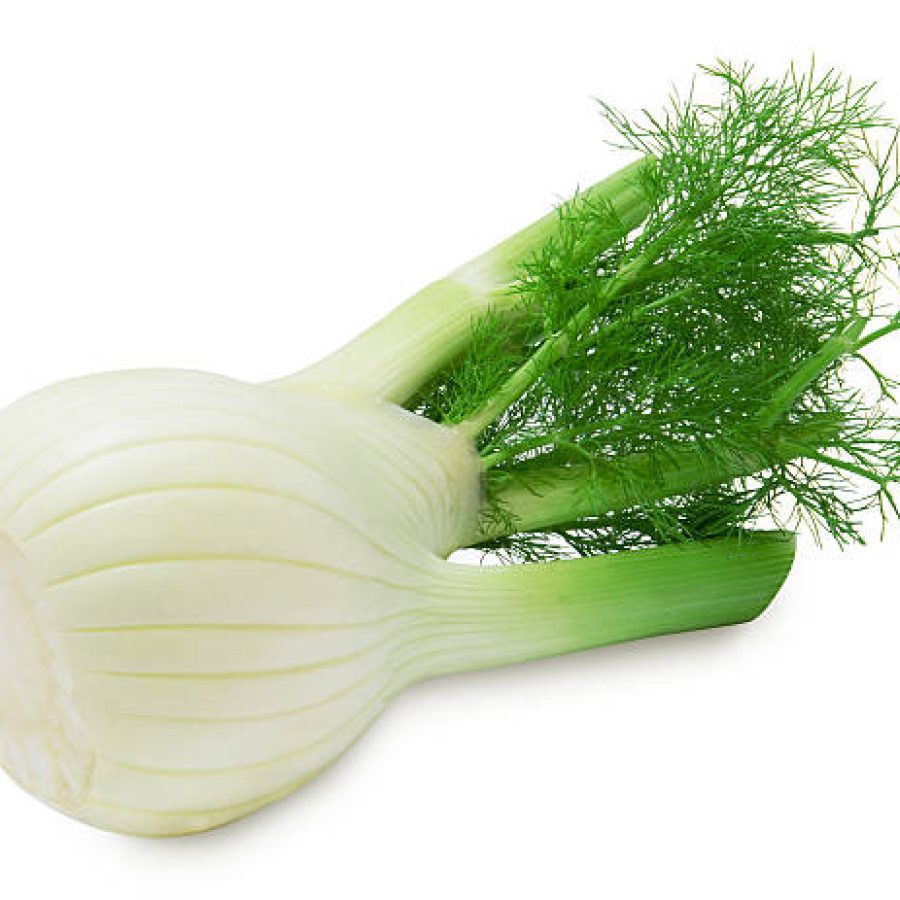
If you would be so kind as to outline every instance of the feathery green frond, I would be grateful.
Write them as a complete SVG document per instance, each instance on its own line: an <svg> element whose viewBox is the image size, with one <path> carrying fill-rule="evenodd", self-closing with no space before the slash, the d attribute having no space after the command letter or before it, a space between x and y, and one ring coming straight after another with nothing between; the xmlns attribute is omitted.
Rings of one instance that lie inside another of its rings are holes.
<svg viewBox="0 0 900 900"><path fill-rule="evenodd" d="M639 230L628 233L610 206L577 198L560 208L560 234L524 265L516 285L517 317L486 317L474 325L471 347L417 399L417 411L472 433L485 460L491 506L483 524L480 545L515 558L532 559L574 552L584 555L728 533L758 519L807 520L842 543L859 539L859 514L869 507L893 508L891 487L900 469L900 427L884 408L895 384L865 358L864 348L900 325L881 288L897 258L884 234L897 192L897 134L874 104L871 85L856 87L835 72L789 71L781 80L756 80L751 69L721 63L704 71L686 97L674 96L667 111L633 119L601 103L620 145L653 159L636 174L651 212ZM572 507L578 515L528 530L505 498L514 484L540 494L543 481L569 477L574 470L583 473ZM661 496L668 465L688 453L701 460L719 479L710 485L703 477ZM852 365L870 373L874 391L852 390L846 377ZM736 451L755 460L752 472L728 466ZM618 505L609 509L610 485L618 485Z"/></svg>

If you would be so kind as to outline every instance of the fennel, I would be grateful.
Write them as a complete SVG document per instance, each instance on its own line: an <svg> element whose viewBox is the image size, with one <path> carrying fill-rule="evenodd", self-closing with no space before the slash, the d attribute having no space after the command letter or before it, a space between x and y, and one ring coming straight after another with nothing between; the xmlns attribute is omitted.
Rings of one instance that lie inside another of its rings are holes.
<svg viewBox="0 0 900 900"><path fill-rule="evenodd" d="M341 755L400 689L422 678L660 634L748 621L768 606L790 569L799 519L841 543L860 539L863 511L893 509L900 454L897 420L888 411L894 383L865 356L869 346L900 329L900 317L881 296L890 252L884 219L897 193L897 134L872 103L872 87L855 88L835 73L790 72L780 81L755 81L751 71L722 64L704 73L721 91L714 101L676 97L666 114L633 121L607 106L604 113L636 160L508 241L428 287L328 359L278 382L255 386L196 372L144 371L92 376L47 388L0 413L0 761L23 786L66 813L102 827L146 835L204 830L244 815L292 791ZM448 560L454 551L473 546L517 564L475 567ZM866 371L873 389L851 388L850 365Z"/></svg>

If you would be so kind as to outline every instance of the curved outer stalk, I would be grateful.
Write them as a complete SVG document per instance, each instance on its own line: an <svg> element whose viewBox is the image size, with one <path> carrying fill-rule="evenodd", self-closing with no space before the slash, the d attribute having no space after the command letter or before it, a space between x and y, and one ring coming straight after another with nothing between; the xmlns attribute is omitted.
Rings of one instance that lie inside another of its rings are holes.
<svg viewBox="0 0 900 900"><path fill-rule="evenodd" d="M0 415L0 693L0 761L26 788L70 815L106 828L141 834L172 834L207 829L251 812L296 788L341 755L402 687L422 678L656 634L748 620L766 606L792 563L793 543L767 536L550 564L497 569L460 566L444 558L474 530L480 501L481 461L458 433L352 391L277 391L198 373L136 372L89 378L56 386L20 402Z"/></svg>
<svg viewBox="0 0 900 900"><path fill-rule="evenodd" d="M755 532L749 535L589 558L507 566L444 566L439 603L453 626L432 636L432 654L421 658L399 679L401 685L424 677L527 660L653 636L746 622L758 616L770 603L789 572L795 554L795 537L781 532Z"/></svg>
<svg viewBox="0 0 900 900"><path fill-rule="evenodd" d="M508 290L521 265L553 236L558 224L558 213L549 214L482 255L420 291L345 346L308 368L272 384L292 388L311 383L335 383L361 390L374 397L402 404L464 349L470 339L472 320L490 310L515 316L515 296ZM649 209L640 183L640 170L649 163L640 159L584 191L580 196L585 201L611 203L626 231L638 226Z"/></svg>

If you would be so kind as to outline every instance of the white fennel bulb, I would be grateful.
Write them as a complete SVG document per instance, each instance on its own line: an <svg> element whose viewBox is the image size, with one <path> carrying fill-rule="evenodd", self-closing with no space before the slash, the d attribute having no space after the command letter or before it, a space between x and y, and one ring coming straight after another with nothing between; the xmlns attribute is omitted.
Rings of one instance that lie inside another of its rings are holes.
<svg viewBox="0 0 900 900"><path fill-rule="evenodd" d="M659 631L749 618L763 607L790 564L790 544L777 540L763 554L728 544L699 551L699 567L689 565L693 550L658 550L643 568L616 572L614 559L532 566L478 569L442 559L473 532L480 504L481 465L469 442L458 433L371 398L334 388L291 390L253 386L201 373L150 371L95 376L61 384L21 400L0 416L0 761L24 787L73 816L110 829L143 834L172 834L204 829L243 815L295 788L341 755L402 686L434 674L516 660ZM659 613L660 598L682 587L688 608L668 623ZM602 576L579 565L610 562L608 601L633 600L621 613L603 604ZM688 563L679 579L670 566L672 554ZM738 578L732 566L745 554L748 564Z"/></svg>
<svg viewBox="0 0 900 900"><path fill-rule="evenodd" d="M22 400L0 416L0 519L4 527L2 609L5 669L0 686L2 761L25 786L66 809L116 829L157 831L201 827L241 813L315 772L344 749L380 709L389 691L429 668L428 652L440 651L442 602L425 605L427 596L453 590L434 563L472 524L478 505L479 465L472 448L448 430L371 399L265 389L198 373L149 371L91 377L63 384ZM403 652L418 637L416 653Z"/></svg>

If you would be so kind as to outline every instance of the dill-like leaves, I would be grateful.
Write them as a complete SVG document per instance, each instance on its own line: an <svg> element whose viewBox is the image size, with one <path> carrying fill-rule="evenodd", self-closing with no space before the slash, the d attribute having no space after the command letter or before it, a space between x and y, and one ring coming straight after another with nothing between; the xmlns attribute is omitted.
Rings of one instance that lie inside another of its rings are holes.
<svg viewBox="0 0 900 900"><path fill-rule="evenodd" d="M417 410L443 423L474 423L488 475L487 548L527 560L573 552L584 555L726 533L763 517L804 518L842 543L859 539L859 514L865 507L894 505L889 489L900 468L898 424L883 408L894 384L863 357L864 329L881 337L900 325L876 293L894 256L885 246L882 221L897 192L897 134L872 102L872 86L855 87L835 72L791 72L779 80L755 80L751 69L722 64L705 69L687 97L673 96L665 113L632 119L605 104L601 108L622 146L650 157L639 178L651 210L641 229L628 235L608 205L576 199L559 209L559 235L524 265L512 289L517 295L516 316L491 315L474 324L471 348L417 399ZM523 532L506 500L509 486L525 484L537 494L575 466L585 473L575 517ZM681 484L666 495L667 472L688 454L720 474L718 483ZM844 378L851 359L874 375L875 396L849 386ZM731 464L737 456L755 461L751 472ZM698 96L711 83L719 88L713 102Z"/></svg>

